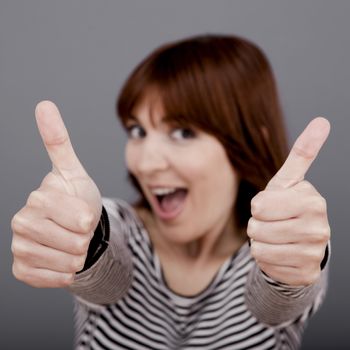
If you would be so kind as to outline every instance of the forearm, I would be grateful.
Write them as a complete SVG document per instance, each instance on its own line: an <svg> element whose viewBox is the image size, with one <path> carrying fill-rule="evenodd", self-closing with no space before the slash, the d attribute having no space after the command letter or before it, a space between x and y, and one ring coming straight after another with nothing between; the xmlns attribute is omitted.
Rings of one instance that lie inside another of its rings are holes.
<svg viewBox="0 0 350 350"><path fill-rule="evenodd" d="M303 287L291 287L284 284L277 283L262 273L258 266L255 264L248 278L246 293L246 302L249 309L259 321L272 326L284 326L285 324L294 320L312 308L314 312L320 305L325 297L328 281L328 265L323 269L319 278L314 284Z"/></svg>

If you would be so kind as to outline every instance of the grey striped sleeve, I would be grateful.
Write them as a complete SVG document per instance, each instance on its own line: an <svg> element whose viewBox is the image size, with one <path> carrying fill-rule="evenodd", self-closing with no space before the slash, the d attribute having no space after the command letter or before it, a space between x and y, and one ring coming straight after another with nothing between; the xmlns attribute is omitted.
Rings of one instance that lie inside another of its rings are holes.
<svg viewBox="0 0 350 350"><path fill-rule="evenodd" d="M103 204L108 214L108 218L110 223L110 239L109 244L106 250L95 264L88 269L76 275L73 284L68 287L68 290L77 296L80 301L89 304L109 304L117 302L128 290L131 284L132 278L132 258L131 253L127 245L127 228L123 223L120 217L116 202L110 199L103 198Z"/></svg>
<svg viewBox="0 0 350 350"><path fill-rule="evenodd" d="M314 313L320 306L325 296L328 283L328 265L322 270L320 278L313 284L308 286L294 287L274 281L262 272L256 262L248 277L246 292L245 297L248 308L261 323L273 326L283 327L293 322L298 318L309 317L310 313Z"/></svg>

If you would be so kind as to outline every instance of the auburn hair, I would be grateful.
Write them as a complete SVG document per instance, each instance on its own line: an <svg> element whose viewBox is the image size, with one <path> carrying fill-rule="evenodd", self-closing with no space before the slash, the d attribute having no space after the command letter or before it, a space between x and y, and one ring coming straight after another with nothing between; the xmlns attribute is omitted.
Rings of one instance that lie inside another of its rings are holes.
<svg viewBox="0 0 350 350"><path fill-rule="evenodd" d="M240 180L238 192L233 214L239 227L245 227L250 216L250 201L259 191L263 190L270 179L282 165L286 157L288 148L286 134L276 84L271 67L265 55L259 47L246 39L230 35L201 35L165 44L152 52L135 68L122 87L116 105L117 113L124 127L136 107L151 91L156 91L168 119L180 125L195 127L216 137L224 147L231 163ZM140 194L139 206L150 208L135 177L129 174L132 183Z"/></svg>

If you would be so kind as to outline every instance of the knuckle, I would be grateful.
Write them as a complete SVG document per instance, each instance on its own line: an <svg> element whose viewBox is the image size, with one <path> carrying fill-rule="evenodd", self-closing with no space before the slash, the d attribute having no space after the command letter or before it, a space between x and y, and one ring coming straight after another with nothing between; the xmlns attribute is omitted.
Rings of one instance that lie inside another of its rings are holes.
<svg viewBox="0 0 350 350"><path fill-rule="evenodd" d="M325 244L330 240L331 236L331 229L327 221L327 223L320 222L322 223L320 223L309 222L305 224L305 226L308 232L308 234L306 238L310 241L308 242L317 243L325 243Z"/></svg>
<svg viewBox="0 0 350 350"><path fill-rule="evenodd" d="M93 226L95 220L94 215L90 209L86 210L82 213L81 212L79 220L80 226L81 228L84 233L88 233L92 230Z"/></svg>
<svg viewBox="0 0 350 350"><path fill-rule="evenodd" d="M310 271L309 269L306 269L302 271L300 278L300 284L303 285L310 285L316 283L320 276L320 269L314 269Z"/></svg>
<svg viewBox="0 0 350 350"><path fill-rule="evenodd" d="M261 191L252 198L251 203L251 212L253 216L258 216L261 212L263 207L262 203L263 191Z"/></svg>
<svg viewBox="0 0 350 350"><path fill-rule="evenodd" d="M11 250L14 256L17 257L28 258L29 254L29 252L25 245L20 243L19 240L14 237L11 244Z"/></svg>
<svg viewBox="0 0 350 350"><path fill-rule="evenodd" d="M28 269L24 266L16 261L15 260L12 266L12 273L14 277L18 280L23 282L28 283L28 275L29 277Z"/></svg>
<svg viewBox="0 0 350 350"><path fill-rule="evenodd" d="M311 204L313 209L315 213L319 214L323 214L327 213L327 203L324 197L320 196L314 196L311 200Z"/></svg>
<svg viewBox="0 0 350 350"><path fill-rule="evenodd" d="M90 242L89 237L78 237L80 238L76 240L73 245L74 253L83 255L87 252L89 245Z"/></svg>
<svg viewBox="0 0 350 350"><path fill-rule="evenodd" d="M322 244L315 255L315 261L317 266L321 266L320 265L325 255L326 246Z"/></svg>
<svg viewBox="0 0 350 350"><path fill-rule="evenodd" d="M13 238L11 244L11 251L14 256L18 255L17 254L17 247L15 238Z"/></svg>
<svg viewBox="0 0 350 350"><path fill-rule="evenodd" d="M262 239L264 223L252 217L249 221L248 224L247 229L247 233L250 238L257 240Z"/></svg>
<svg viewBox="0 0 350 350"><path fill-rule="evenodd" d="M45 197L42 192L38 190L33 190L28 197L27 202L27 206L32 207L37 207L41 208L46 206L46 201Z"/></svg>
<svg viewBox="0 0 350 350"><path fill-rule="evenodd" d="M247 235L251 238L255 238L255 220L252 216L248 221L247 228Z"/></svg>
<svg viewBox="0 0 350 350"><path fill-rule="evenodd" d="M86 257L85 255L81 255L81 256L74 257L71 262L71 267L70 271L72 272L76 272L82 270L84 266Z"/></svg>
<svg viewBox="0 0 350 350"><path fill-rule="evenodd" d="M320 198L322 205L322 212L326 213L327 211L327 202L325 198L321 196Z"/></svg>
<svg viewBox="0 0 350 350"><path fill-rule="evenodd" d="M326 213L327 211L327 202L325 198L321 196L319 196L319 201L318 208L321 213Z"/></svg>
<svg viewBox="0 0 350 350"><path fill-rule="evenodd" d="M26 221L22 214L19 212L15 214L11 220L11 228L14 233L20 233L24 231L24 227L26 226Z"/></svg>
<svg viewBox="0 0 350 350"><path fill-rule="evenodd" d="M325 225L319 230L318 234L319 236L319 240L322 242L328 242L330 240L331 234L331 230L329 225Z"/></svg>
<svg viewBox="0 0 350 350"><path fill-rule="evenodd" d="M17 213L12 217L11 222L11 227L12 231L16 232L16 230L17 232L19 228L20 230L20 224L19 213Z"/></svg>
<svg viewBox="0 0 350 350"><path fill-rule="evenodd" d="M325 240L328 242L331 238L331 228L329 224L327 224L325 228L324 235Z"/></svg>
<svg viewBox="0 0 350 350"><path fill-rule="evenodd" d="M61 288L65 288L70 286L74 281L74 274L72 273L70 274L66 274L56 282L57 286L57 287Z"/></svg>
<svg viewBox="0 0 350 350"><path fill-rule="evenodd" d="M18 265L15 261L12 265L12 273L14 277L18 280L21 280L21 273L18 267Z"/></svg>
<svg viewBox="0 0 350 350"><path fill-rule="evenodd" d="M305 253L304 253L308 261L313 262L318 262L322 260L323 255L321 254L325 253L320 251L322 250L318 249L315 249L313 246L313 248L305 250Z"/></svg>

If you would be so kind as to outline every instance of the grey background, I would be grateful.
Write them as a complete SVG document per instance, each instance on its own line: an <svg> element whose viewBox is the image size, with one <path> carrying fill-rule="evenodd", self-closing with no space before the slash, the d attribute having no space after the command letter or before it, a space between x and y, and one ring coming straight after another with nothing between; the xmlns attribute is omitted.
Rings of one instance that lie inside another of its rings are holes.
<svg viewBox="0 0 350 350"><path fill-rule="evenodd" d="M54 1L40 0L22 1L0 0L0 185L1 205L0 282L0 349L68 349L72 347L73 328L71 296L63 290L34 289L15 280L11 273L12 256L10 250L11 238L10 219L23 204L31 190L35 189L50 168L50 163L41 142L34 120L35 104L42 99L52 99L60 107L77 153L89 173L99 186L104 195L131 199L133 194L125 179L123 148L125 136L115 119L114 110L115 97L121 84L131 70L150 50L166 41L197 33L216 32L240 34L258 43L270 58L277 77L291 141L297 136L312 117L319 115L327 116L333 125L330 138L309 172L308 178L328 200L330 224L333 230L330 285L327 299L321 310L312 320L305 335L303 349L348 349L350 340L349 303L350 288L349 275L350 260L348 247L350 243L348 199L349 193L348 180L350 176L348 135L350 130L349 114L350 52L350 0L297 0L291 1L271 0L209 1L205 0L169 1L162 0L134 1L98 0Z"/></svg>

